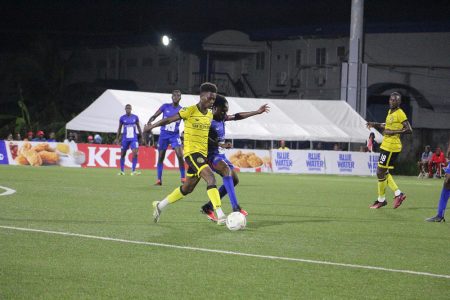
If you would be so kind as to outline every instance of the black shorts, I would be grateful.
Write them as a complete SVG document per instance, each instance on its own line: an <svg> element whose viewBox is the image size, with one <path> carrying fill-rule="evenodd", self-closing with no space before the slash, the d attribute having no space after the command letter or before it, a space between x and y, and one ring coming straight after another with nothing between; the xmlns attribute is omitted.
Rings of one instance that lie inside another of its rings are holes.
<svg viewBox="0 0 450 300"><path fill-rule="evenodd" d="M394 163L396 160L400 152L392 152L381 149L380 150L380 154L378 162L378 166L379 168L390 169L394 169Z"/></svg>
<svg viewBox="0 0 450 300"><path fill-rule="evenodd" d="M185 161L189 167L187 171L187 176L191 177L194 176L199 176L200 172L205 168L209 166L208 165L207 159L203 154L199 153L193 153L186 156L185 157Z"/></svg>

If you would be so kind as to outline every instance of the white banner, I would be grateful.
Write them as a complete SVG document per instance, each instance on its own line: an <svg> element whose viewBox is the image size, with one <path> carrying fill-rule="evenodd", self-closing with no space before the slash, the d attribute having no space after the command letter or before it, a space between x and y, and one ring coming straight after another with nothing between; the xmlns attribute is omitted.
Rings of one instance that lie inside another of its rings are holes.
<svg viewBox="0 0 450 300"><path fill-rule="evenodd" d="M324 156L322 152L313 150L309 151L301 150L272 150L272 166L273 172L282 173L298 173L321 174L325 174L325 161Z"/></svg>
<svg viewBox="0 0 450 300"><path fill-rule="evenodd" d="M330 151L325 151L325 158L327 162L326 173L328 174L351 175L370 175L376 172L376 163L375 164L375 169L373 169L373 161L371 164L370 159L376 159L376 162L378 161L378 156L370 155L370 153L358 152L331 151Z"/></svg>

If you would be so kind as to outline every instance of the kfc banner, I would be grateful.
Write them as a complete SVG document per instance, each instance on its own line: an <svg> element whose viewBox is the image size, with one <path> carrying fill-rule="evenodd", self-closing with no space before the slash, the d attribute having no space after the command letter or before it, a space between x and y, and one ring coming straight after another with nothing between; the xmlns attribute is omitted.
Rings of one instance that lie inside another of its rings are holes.
<svg viewBox="0 0 450 300"><path fill-rule="evenodd" d="M270 150L244 149L225 149L224 152L226 156L234 166L237 171L244 172L271 172L271 165Z"/></svg>

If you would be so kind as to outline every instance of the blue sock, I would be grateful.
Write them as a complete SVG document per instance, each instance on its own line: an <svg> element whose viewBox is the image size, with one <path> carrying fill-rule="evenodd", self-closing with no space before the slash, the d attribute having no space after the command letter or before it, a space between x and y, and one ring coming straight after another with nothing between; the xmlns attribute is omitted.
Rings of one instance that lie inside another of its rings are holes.
<svg viewBox="0 0 450 300"><path fill-rule="evenodd" d="M185 169L184 162L183 164L179 166L180 173L180 177L183 178L185 178Z"/></svg>
<svg viewBox="0 0 450 300"><path fill-rule="evenodd" d="M223 178L223 182L230 199L231 205L233 209L237 209L238 205L234 187L233 178L230 176L224 176Z"/></svg>
<svg viewBox="0 0 450 300"><path fill-rule="evenodd" d="M224 185L222 185L221 187L220 185L219 192L220 198L222 199L227 193L226 189Z"/></svg>
<svg viewBox="0 0 450 300"><path fill-rule="evenodd" d="M122 172L124 172L125 159L123 158L121 158L120 161L120 167Z"/></svg>
<svg viewBox="0 0 450 300"><path fill-rule="evenodd" d="M157 166L157 179L161 181L162 180L163 164L164 163L158 163Z"/></svg>
<svg viewBox="0 0 450 300"><path fill-rule="evenodd" d="M138 158L137 160L137 156L134 156L132 159L132 172L134 172L136 168Z"/></svg>
<svg viewBox="0 0 450 300"><path fill-rule="evenodd" d="M448 189L442 188L441 196L440 199L438 207L438 216L443 217L444 217L444 214L446 207L450 194L450 190Z"/></svg>

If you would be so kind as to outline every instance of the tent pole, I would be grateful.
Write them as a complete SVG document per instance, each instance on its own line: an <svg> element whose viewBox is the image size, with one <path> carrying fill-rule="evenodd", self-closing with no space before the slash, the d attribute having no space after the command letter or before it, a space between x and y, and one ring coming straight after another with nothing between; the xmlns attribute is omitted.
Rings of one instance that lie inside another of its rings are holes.
<svg viewBox="0 0 450 300"><path fill-rule="evenodd" d="M349 140L348 145L348 151L352 151L350 149L351 142Z"/></svg>
<svg viewBox="0 0 450 300"><path fill-rule="evenodd" d="M274 142L275 141L271 140L271 149L274 149Z"/></svg>
<svg viewBox="0 0 450 300"><path fill-rule="evenodd" d="M310 150L313 150L313 143L314 142L310 141Z"/></svg>

